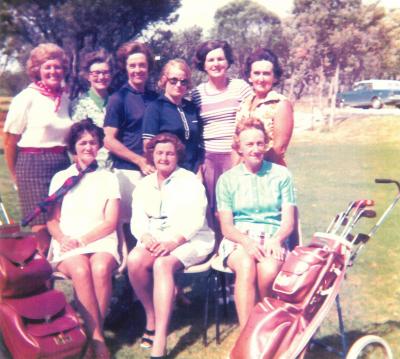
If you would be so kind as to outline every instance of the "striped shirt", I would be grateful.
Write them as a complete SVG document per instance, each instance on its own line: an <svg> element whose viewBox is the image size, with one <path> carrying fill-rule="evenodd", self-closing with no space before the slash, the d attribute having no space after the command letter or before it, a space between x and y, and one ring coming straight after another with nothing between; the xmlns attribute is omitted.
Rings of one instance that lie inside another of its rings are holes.
<svg viewBox="0 0 400 359"><path fill-rule="evenodd" d="M206 83L203 83L193 90L192 96L192 100L199 109L199 115L202 123L201 126L203 130L203 145L206 151L222 153L228 153L232 151L232 140L235 128L235 123L236 113L242 101L248 96L252 94L251 88L244 80L238 79L230 79L227 88L222 92L215 94L208 94L206 88Z"/></svg>

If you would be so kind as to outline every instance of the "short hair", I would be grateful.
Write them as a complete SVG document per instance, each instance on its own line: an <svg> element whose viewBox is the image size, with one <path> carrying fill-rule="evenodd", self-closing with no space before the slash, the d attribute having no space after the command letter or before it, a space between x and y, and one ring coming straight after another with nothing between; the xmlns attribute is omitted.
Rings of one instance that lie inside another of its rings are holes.
<svg viewBox="0 0 400 359"><path fill-rule="evenodd" d="M138 41L130 41L123 44L118 48L117 53L117 60L119 68L123 71L126 71L126 62L129 56L136 53L142 53L146 58L149 71L153 68L154 62L154 58L152 53L149 47L145 44Z"/></svg>
<svg viewBox="0 0 400 359"><path fill-rule="evenodd" d="M189 66L186 62L185 60L178 58L170 60L162 67L160 78L158 82L158 87L161 89L165 89L166 84L168 76L167 75L169 71L172 67L176 67L183 71L185 74L186 78L188 81L188 88L192 87L191 86L191 70Z"/></svg>
<svg viewBox="0 0 400 359"><path fill-rule="evenodd" d="M244 75L246 78L250 78L251 68L253 63L259 61L270 61L273 65L273 70L274 76L276 80L276 85L278 83L282 75L283 71L279 63L278 58L273 51L265 48L258 48L250 54L247 58L245 62L244 71Z"/></svg>
<svg viewBox="0 0 400 359"><path fill-rule="evenodd" d="M55 59L60 61L64 71L64 75L68 74L69 66L69 61L68 57L63 49L57 45L53 43L43 43L38 45L38 46L31 50L29 58L26 64L26 67L28 75L32 81L41 81L40 72L40 68L42 64L49 60L55 60Z"/></svg>
<svg viewBox="0 0 400 359"><path fill-rule="evenodd" d="M180 164L184 161L185 157L185 146L177 136L171 133L164 132L157 135L150 139L146 146L145 151L145 156L148 163L154 165L154 160L153 156L156 145L160 143L171 143L174 147L177 154L178 160L178 164Z"/></svg>
<svg viewBox="0 0 400 359"><path fill-rule="evenodd" d="M222 40L209 40L202 43L197 47L193 61L193 65L199 70L204 72L204 66L206 58L208 53L216 49L221 48L223 51L229 67L234 63L234 58L232 49L230 45L226 41Z"/></svg>
<svg viewBox="0 0 400 359"><path fill-rule="evenodd" d="M67 145L68 150L71 154L76 155L76 150L75 148L76 144L85 132L90 133L93 137L97 138L99 144L99 148L103 147L104 141L104 130L100 127L94 124L93 120L91 118L87 118L75 123L71 127L66 139Z"/></svg>
<svg viewBox="0 0 400 359"><path fill-rule="evenodd" d="M251 118L246 118L239 121L236 126L235 131L233 138L232 148L233 148L237 153L240 147L240 134L244 131L250 129L256 129L261 131L264 135L266 145L269 143L270 139L265 129L264 125L262 121L256 118L253 118L249 117Z"/></svg>
<svg viewBox="0 0 400 359"><path fill-rule="evenodd" d="M114 67L114 65L113 56L109 53L103 48L98 49L100 50L90 52L85 54L82 61L80 68L80 75L84 78L90 73L90 69L93 64L98 63L106 63L109 67L111 72L113 71Z"/></svg>

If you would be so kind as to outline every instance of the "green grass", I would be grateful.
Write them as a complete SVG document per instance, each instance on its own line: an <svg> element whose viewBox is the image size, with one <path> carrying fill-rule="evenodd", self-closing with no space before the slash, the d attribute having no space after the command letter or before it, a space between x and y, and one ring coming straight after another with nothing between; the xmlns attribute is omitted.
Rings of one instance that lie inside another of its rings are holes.
<svg viewBox="0 0 400 359"><path fill-rule="evenodd" d="M400 168L398 164L400 121L396 118L380 118L376 117L343 122L334 132L326 133L311 132L295 135L288 154L288 164L294 175L296 186L304 241L307 242L315 231L324 231L334 214L342 210L354 199L368 198L376 200L376 210L379 216L395 196L395 185L376 185L373 180L378 177L400 178ZM389 342L394 352L394 357L400 357L400 237L399 205L373 238L360 253L354 266L349 271L340 293L346 330L351 343L364 334L378 334ZM186 289L194 304L187 308L179 308L174 311L168 345L172 358L195 359L218 359L226 357L238 334L233 307L229 319L224 321L222 329L222 343L218 347L215 343L215 331L213 323L209 326L209 344L205 349L201 343L202 314L201 307L205 276L195 276ZM107 340L115 358L148 358L150 353L139 348L139 339L143 324L143 313L136 306L115 330L107 330ZM1 177L0 190L7 207L15 218L20 218L15 194L6 175L3 155L0 159ZM336 312L331 311L319 331L318 336L338 348L340 341L337 332ZM305 358L336 358L333 354L314 349ZM377 220L363 220L359 227L361 231L368 231Z"/></svg>

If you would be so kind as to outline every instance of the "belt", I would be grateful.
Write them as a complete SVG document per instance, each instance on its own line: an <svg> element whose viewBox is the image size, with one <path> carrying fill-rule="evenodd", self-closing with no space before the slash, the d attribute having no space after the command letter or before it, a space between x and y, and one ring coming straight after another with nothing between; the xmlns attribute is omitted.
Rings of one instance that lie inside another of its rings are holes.
<svg viewBox="0 0 400 359"><path fill-rule="evenodd" d="M36 147L19 147L19 151L22 153L37 154L43 154L50 153L57 154L61 154L66 152L66 147L64 146L55 146L53 147L42 147L44 148Z"/></svg>

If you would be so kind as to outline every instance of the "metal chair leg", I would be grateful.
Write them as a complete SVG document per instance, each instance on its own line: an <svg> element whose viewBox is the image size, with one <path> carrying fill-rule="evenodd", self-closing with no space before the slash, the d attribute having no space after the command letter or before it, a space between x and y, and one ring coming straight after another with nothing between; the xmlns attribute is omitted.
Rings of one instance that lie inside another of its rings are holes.
<svg viewBox="0 0 400 359"><path fill-rule="evenodd" d="M207 340L208 320L209 302L210 292L210 288L213 284L213 277L215 276L215 272L211 269L207 276L206 285L206 295L204 307L204 311L203 332L203 345L207 347ZM213 290L211 290L212 294Z"/></svg>

